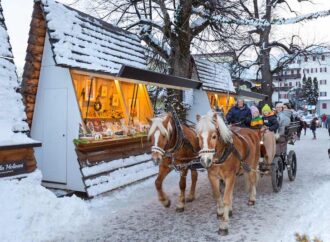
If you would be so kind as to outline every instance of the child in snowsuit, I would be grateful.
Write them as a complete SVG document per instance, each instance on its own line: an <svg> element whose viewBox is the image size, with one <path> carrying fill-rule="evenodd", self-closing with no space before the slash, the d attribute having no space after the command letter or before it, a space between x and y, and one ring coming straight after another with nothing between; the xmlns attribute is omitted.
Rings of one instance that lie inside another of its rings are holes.
<svg viewBox="0 0 330 242"><path fill-rule="evenodd" d="M258 129L262 128L263 124L263 120L262 117L259 112L258 108L254 106L251 106L250 109L251 109L251 113L252 117L251 122L250 124L251 128L255 128Z"/></svg>

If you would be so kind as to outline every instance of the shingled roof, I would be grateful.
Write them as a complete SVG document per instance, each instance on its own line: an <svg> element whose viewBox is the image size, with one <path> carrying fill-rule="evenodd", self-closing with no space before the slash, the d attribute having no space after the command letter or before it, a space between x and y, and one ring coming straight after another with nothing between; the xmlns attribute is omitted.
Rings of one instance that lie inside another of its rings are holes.
<svg viewBox="0 0 330 242"><path fill-rule="evenodd" d="M138 36L134 34L114 26L108 23L52 0L36 0L36 2L41 2L41 6L46 19L46 23L55 60L57 65L64 66L92 71L102 72L112 74L117 74L123 65L127 65L140 68L146 68L146 60L143 47Z"/></svg>
<svg viewBox="0 0 330 242"><path fill-rule="evenodd" d="M221 64L216 63L209 61L205 59L195 59L195 62L198 76L199 80L203 83L202 86L203 90L210 91L235 93L235 89L232 81L230 73L227 68L226 68Z"/></svg>
<svg viewBox="0 0 330 242"><path fill-rule="evenodd" d="M19 92L19 84L16 71L16 67L13 61L13 56L8 34L4 18L0 1L0 128L0 146L4 146L16 144L21 144L25 142L32 142L23 132L28 131L28 124L24 121L26 117L22 100L22 96Z"/></svg>

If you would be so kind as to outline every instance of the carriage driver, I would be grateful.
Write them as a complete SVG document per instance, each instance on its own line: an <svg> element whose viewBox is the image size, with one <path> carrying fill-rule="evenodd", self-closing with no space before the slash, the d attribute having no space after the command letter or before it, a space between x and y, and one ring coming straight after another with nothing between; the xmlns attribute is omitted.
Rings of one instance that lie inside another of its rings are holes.
<svg viewBox="0 0 330 242"><path fill-rule="evenodd" d="M245 104L243 99L238 99L235 105L229 111L226 116L227 122L230 124L236 125L242 127L250 127L250 125L252 117L251 112L247 105Z"/></svg>

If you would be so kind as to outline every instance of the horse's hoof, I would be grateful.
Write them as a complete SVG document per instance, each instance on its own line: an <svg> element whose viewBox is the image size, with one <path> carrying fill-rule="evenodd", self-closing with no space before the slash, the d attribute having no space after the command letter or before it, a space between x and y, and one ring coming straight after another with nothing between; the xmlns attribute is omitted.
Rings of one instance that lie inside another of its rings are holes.
<svg viewBox="0 0 330 242"><path fill-rule="evenodd" d="M232 217L233 215L233 213L231 209L229 212L229 217Z"/></svg>
<svg viewBox="0 0 330 242"><path fill-rule="evenodd" d="M229 234L229 230L227 229L219 229L218 232L219 235L223 236L227 236Z"/></svg>
<svg viewBox="0 0 330 242"><path fill-rule="evenodd" d="M171 205L171 200L167 200L166 202L163 202L163 206L166 208L169 208Z"/></svg>
<svg viewBox="0 0 330 242"><path fill-rule="evenodd" d="M196 199L189 197L188 198L187 197L185 201L189 203L194 201Z"/></svg>
<svg viewBox="0 0 330 242"><path fill-rule="evenodd" d="M184 207L180 208L182 207L176 207L176 212L180 213L184 212Z"/></svg>
<svg viewBox="0 0 330 242"><path fill-rule="evenodd" d="M217 214L217 219L222 219L223 218L223 214Z"/></svg>
<svg viewBox="0 0 330 242"><path fill-rule="evenodd" d="M248 202L248 206L254 206L255 205L255 201L249 200Z"/></svg>

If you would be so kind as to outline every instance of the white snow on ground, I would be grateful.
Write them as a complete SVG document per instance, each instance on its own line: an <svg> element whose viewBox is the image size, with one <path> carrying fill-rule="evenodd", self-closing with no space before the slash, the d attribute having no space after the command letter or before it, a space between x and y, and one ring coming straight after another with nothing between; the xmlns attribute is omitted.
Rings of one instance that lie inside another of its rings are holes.
<svg viewBox="0 0 330 242"><path fill-rule="evenodd" d="M187 203L184 213L175 213L175 205L179 191L178 183L179 173L172 172L165 181L164 188L172 202L172 207L164 208L158 201L154 185L154 177L145 181L129 187L97 197L92 200L83 202L75 197L59 199L43 188L27 182L0 182L1 198L4 213L0 217L0 230L5 229L5 238L13 238L17 241L41 241L45 240L58 241L188 241L234 241L287 242L294 241L294 233L305 233L312 237L319 237L325 242L330 240L330 212L329 208L330 194L330 161L327 154L330 142L329 138L325 129L317 130L318 139L314 141L311 136L310 131L293 147L297 154L298 160L298 173L295 181L290 183L285 170L285 174L282 191L273 194L270 177L262 177L258 187L257 204L253 207L246 206L247 194L244 188L244 180L239 176L234 195L234 213L230 223L230 234L225 237L219 238L215 204L207 177L205 172L199 172L196 200L192 203ZM9 224L18 224L14 229ZM22 186L19 192L17 186Z"/></svg>
<svg viewBox="0 0 330 242"><path fill-rule="evenodd" d="M41 179L41 175L40 171L36 171L25 178L21 180L0 180L0 201L1 206L0 225L0 241L53 241L55 237L63 233L67 234L74 233L78 233L82 224L89 222L90 212L86 203L82 200L74 196L62 198L58 198L50 191L40 185Z"/></svg>

